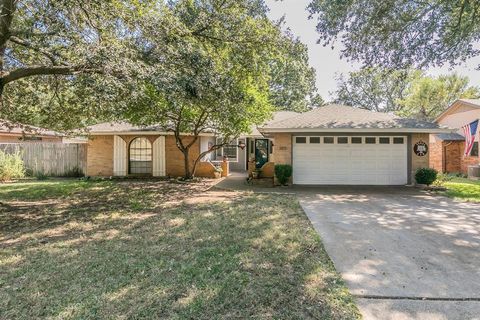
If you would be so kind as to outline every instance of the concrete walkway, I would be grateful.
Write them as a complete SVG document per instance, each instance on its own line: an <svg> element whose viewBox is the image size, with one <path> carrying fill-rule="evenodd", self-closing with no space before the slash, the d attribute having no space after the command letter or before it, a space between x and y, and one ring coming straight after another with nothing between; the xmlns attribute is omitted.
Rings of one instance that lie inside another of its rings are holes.
<svg viewBox="0 0 480 320"><path fill-rule="evenodd" d="M321 236L327 251L350 290L357 298L358 305L365 319L480 319L480 205L455 202L447 198L431 196L415 189L403 188L313 188L298 193L301 204L316 230Z"/></svg>

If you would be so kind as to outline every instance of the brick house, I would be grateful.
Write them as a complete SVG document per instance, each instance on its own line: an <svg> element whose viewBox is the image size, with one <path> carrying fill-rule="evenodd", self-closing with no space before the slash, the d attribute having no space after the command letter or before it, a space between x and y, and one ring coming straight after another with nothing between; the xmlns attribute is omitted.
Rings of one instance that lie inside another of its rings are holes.
<svg viewBox="0 0 480 320"><path fill-rule="evenodd" d="M470 156L464 156L465 140L463 133L462 127L480 118L480 99L461 99L456 101L445 110L435 121L439 125L455 129L456 133L446 134L431 134L430 139L431 151L430 166L441 172L457 173L456 172L467 174L468 166L480 164L479 151L479 134L477 133L476 141Z"/></svg>
<svg viewBox="0 0 480 320"><path fill-rule="evenodd" d="M301 114L293 113L280 115L260 127L257 134L241 137L242 143L235 142L224 149L221 154L214 153L202 162L197 170L197 176L210 176L212 165L209 161L216 160L223 154L231 158L252 157L252 162L265 174L272 176L274 164L290 164L293 168L293 184L302 184L389 185L404 185L412 182L412 176L417 168L429 166L429 134L451 133L434 123L400 118L390 114L380 113L339 105L329 105ZM183 156L176 146L175 138L156 127L136 127L127 123L101 124L91 127L87 155L87 176L125 176L139 174L147 174L153 176L182 176L184 171ZM205 132L191 149L191 161L219 138ZM245 162L237 162L238 170L246 171L248 166Z"/></svg>

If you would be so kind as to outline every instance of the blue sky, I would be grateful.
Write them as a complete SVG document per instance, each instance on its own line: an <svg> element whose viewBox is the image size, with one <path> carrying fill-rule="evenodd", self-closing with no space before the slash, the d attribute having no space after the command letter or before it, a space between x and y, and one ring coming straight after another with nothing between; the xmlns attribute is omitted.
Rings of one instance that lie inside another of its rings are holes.
<svg viewBox="0 0 480 320"><path fill-rule="evenodd" d="M340 45L338 42L334 49L317 44L318 35L315 30L316 23L315 20L308 20L308 14L305 9L311 0L285 0L281 1L271 0L265 0L270 9L269 15L271 19L276 20L285 15L287 27L307 45L309 49L310 64L316 69L317 75L317 86L322 97L327 100L331 98L329 92L334 91L336 87L335 74L340 73L347 73L360 67L359 63L351 63L344 60L340 59ZM459 74L470 77L470 84L480 86L480 71L474 70L480 63L480 57L467 61L464 65L456 66L453 70L447 67L431 69L427 71L433 75L443 74L455 71Z"/></svg>

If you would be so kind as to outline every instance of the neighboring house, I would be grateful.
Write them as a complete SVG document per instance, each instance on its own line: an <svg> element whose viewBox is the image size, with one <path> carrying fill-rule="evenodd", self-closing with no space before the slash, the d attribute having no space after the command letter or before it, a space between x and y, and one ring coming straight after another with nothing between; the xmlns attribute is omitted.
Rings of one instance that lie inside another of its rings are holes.
<svg viewBox="0 0 480 320"><path fill-rule="evenodd" d="M0 143L17 143L40 142L56 142L61 143L63 140L63 134L50 130L42 128L26 125L11 124L5 120L0 120Z"/></svg>
<svg viewBox="0 0 480 320"><path fill-rule="evenodd" d="M286 113L279 113L270 121L257 130L252 130L252 134L243 136L231 145L203 160L197 170L197 176L210 176L212 164L208 161L226 156L237 160L230 163L231 167L238 166L237 170L246 170L249 158L267 176L272 176L274 163L293 165L293 184L404 185L412 182L413 171L421 167L429 167L429 134L451 132L433 123L399 118L389 114L373 112L340 105L328 105L302 114ZM174 136L155 126L137 127L125 123L101 124L89 128L90 134L87 156L87 176L122 176L143 174L157 176L181 176L184 172L183 154L177 148ZM208 150L218 138L209 133L204 133L191 149L190 161L192 162L200 153Z"/></svg>
<svg viewBox="0 0 480 320"><path fill-rule="evenodd" d="M465 139L462 127L480 118L480 99L461 99L456 101L445 110L435 121L439 125L456 129L456 133L446 134L432 134L430 137L431 150L430 165L439 171L444 172L456 172L467 173L469 165L477 165L480 163L479 154L479 147L478 142L480 137L477 132L476 141L470 156L464 157Z"/></svg>
<svg viewBox="0 0 480 320"><path fill-rule="evenodd" d="M279 164L291 164L293 168L293 183L304 185L402 185L412 183L414 172L419 168L429 166L429 134L452 132L433 123L400 118L390 114L380 113L339 105L329 105L277 122L272 122L258 129L265 136L274 139L274 151L269 161Z"/></svg>

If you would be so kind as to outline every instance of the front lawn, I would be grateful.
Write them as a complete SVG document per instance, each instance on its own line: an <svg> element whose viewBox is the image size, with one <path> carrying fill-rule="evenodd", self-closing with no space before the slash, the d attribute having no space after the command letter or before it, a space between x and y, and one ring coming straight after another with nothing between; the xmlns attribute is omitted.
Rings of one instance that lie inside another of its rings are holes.
<svg viewBox="0 0 480 320"><path fill-rule="evenodd" d="M475 202L480 202L480 181L476 180L472 180L464 178L453 178L453 179L445 183L445 186L449 189L444 193L450 197L461 200Z"/></svg>
<svg viewBox="0 0 480 320"><path fill-rule="evenodd" d="M212 191L205 192L206 185L200 183L187 185L156 181L90 182L72 180L52 181L0 185L0 319L22 319L45 318L53 319L140 318L207 319L253 318L258 319L354 319L359 317L355 304L334 268L317 235L293 196Z"/></svg>

